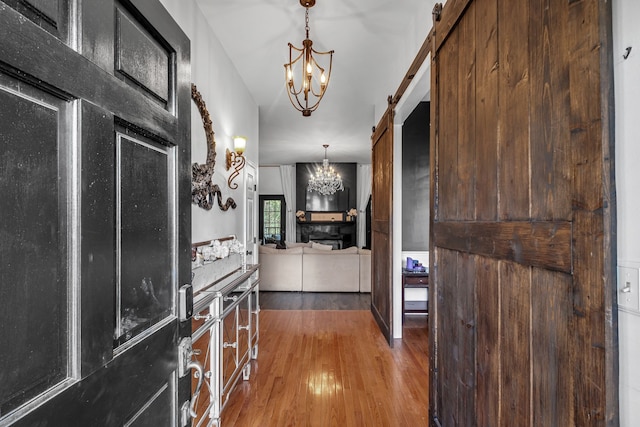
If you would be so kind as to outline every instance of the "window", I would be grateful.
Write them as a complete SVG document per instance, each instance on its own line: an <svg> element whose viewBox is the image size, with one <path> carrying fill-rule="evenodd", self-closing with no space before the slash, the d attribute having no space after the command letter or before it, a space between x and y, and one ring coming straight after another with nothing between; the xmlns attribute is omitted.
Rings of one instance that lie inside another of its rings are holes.
<svg viewBox="0 0 640 427"><path fill-rule="evenodd" d="M280 195L271 195L269 196L260 196L260 239L265 243L272 243L282 241L286 239L285 226L285 205L284 196Z"/></svg>

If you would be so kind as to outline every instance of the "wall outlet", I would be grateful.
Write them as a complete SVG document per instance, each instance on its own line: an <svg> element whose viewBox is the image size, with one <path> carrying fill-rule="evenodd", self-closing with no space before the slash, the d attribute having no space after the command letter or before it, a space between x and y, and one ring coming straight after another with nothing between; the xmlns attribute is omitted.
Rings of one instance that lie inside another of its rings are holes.
<svg viewBox="0 0 640 427"><path fill-rule="evenodd" d="M640 272L637 268L623 267L618 267L618 306L629 310L640 311L639 280Z"/></svg>

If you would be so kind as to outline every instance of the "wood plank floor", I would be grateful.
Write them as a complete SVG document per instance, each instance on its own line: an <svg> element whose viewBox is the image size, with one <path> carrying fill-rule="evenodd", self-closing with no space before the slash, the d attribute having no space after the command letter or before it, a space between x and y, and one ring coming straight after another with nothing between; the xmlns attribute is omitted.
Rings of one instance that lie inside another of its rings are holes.
<svg viewBox="0 0 640 427"><path fill-rule="evenodd" d="M260 291L260 305L263 309L286 310L370 310L371 300L371 293L346 293L342 292L338 293L320 292L290 292L274 291L268 292Z"/></svg>
<svg viewBox="0 0 640 427"><path fill-rule="evenodd" d="M252 362L251 378L247 381L239 381L222 415L221 426L278 426L320 426L363 427L428 426L428 330L426 317L412 316L406 319L403 340L396 340L393 350L388 347L369 310L330 310L274 310L262 309L260 316L260 335L258 360Z"/></svg>

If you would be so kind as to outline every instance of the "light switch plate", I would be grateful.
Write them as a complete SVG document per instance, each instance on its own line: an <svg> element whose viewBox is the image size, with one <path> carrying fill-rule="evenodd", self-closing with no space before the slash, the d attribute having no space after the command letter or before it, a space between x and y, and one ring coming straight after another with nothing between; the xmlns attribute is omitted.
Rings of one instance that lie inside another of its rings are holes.
<svg viewBox="0 0 640 427"><path fill-rule="evenodd" d="M618 303L619 307L629 310L640 311L639 282L639 278L640 272L637 268L623 267L618 267Z"/></svg>

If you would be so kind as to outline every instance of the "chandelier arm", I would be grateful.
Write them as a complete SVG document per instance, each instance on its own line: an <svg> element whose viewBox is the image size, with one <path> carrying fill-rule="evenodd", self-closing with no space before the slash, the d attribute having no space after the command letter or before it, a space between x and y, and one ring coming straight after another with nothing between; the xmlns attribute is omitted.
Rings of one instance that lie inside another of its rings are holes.
<svg viewBox="0 0 640 427"><path fill-rule="evenodd" d="M303 106L303 104L297 96L293 93L289 91L287 91L290 101L294 107L295 108L299 111L301 111L301 112L305 110L315 111L316 110L318 106L318 102L311 107L308 106L308 102L306 102ZM298 92L298 94L300 93L302 92Z"/></svg>
<svg viewBox="0 0 640 427"><path fill-rule="evenodd" d="M315 97L319 98L318 101L318 103L323 96L326 91L326 86L324 90L322 90L322 87L319 92L317 94L313 87L312 86L311 91Z"/></svg>
<svg viewBox="0 0 640 427"><path fill-rule="evenodd" d="M316 94L312 89L311 93L317 98L315 102L309 109L313 110L317 109L318 106L324 95L325 91L321 91L320 93Z"/></svg>
<svg viewBox="0 0 640 427"><path fill-rule="evenodd" d="M320 91L318 93L312 86L311 91L315 97L320 98L316 101L319 103L327 88L330 80L331 75L332 63L332 51L328 52L331 54L329 61L329 72L325 75L326 81L324 85L324 89L322 83L319 83L320 87ZM325 72L325 68L321 67L312 55L313 62L321 75ZM318 82L318 77L314 74L315 81ZM317 53L317 51L313 51Z"/></svg>
<svg viewBox="0 0 640 427"><path fill-rule="evenodd" d="M292 97L292 94L289 92L287 92L291 103L298 111L302 111L304 110L304 106L301 105L297 97Z"/></svg>
<svg viewBox="0 0 640 427"><path fill-rule="evenodd" d="M288 43L288 44L291 50L292 49L302 53L304 52L304 48L298 48L294 45L292 43Z"/></svg>
<svg viewBox="0 0 640 427"><path fill-rule="evenodd" d="M299 95L302 91L304 86L301 85L299 91L295 87L295 80L293 76L294 66L303 56L304 52L302 49L299 49L289 43L290 49L290 60L288 64L284 64L285 72L285 80L288 87L288 91L295 96ZM291 54L293 48L300 53L293 60ZM291 78L289 78L289 73L291 73Z"/></svg>
<svg viewBox="0 0 640 427"><path fill-rule="evenodd" d="M331 56L334 52L335 54L335 50L325 51L318 51L313 48L311 48L312 52L315 54L321 55L325 55L330 54Z"/></svg>

